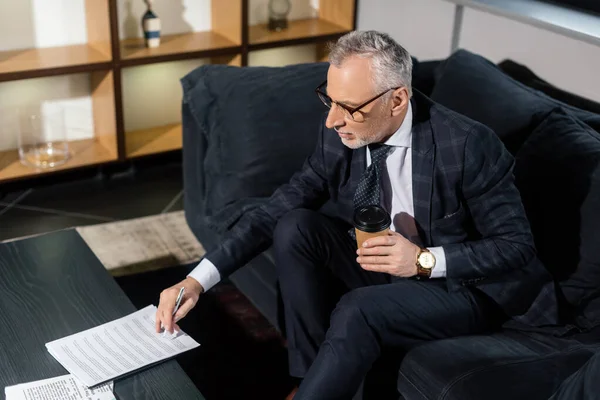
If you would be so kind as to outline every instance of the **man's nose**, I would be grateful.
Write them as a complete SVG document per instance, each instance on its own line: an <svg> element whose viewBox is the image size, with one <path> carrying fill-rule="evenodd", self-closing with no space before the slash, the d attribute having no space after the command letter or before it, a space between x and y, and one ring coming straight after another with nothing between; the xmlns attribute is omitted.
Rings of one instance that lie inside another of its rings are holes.
<svg viewBox="0 0 600 400"><path fill-rule="evenodd" d="M335 103L334 103L330 109L327 116L326 123L326 127L330 129L337 127L343 126L345 124L344 117L343 113Z"/></svg>

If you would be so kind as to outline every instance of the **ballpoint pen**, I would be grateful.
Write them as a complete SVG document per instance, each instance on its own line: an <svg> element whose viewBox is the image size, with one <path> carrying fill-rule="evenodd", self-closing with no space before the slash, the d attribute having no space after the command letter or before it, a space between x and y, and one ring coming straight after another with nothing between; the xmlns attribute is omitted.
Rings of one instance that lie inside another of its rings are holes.
<svg viewBox="0 0 600 400"><path fill-rule="evenodd" d="M181 287L176 300L176 304L172 313L172 315L173 317L176 313L181 303L181 301L183 297L185 289L184 287ZM161 327L163 330L163 337L166 333L166 330L165 332L164 327L161 322Z"/></svg>
<svg viewBox="0 0 600 400"><path fill-rule="evenodd" d="M172 315L174 316L177 311L179 307L184 294L185 288L186 287L181 287L180 291L179 291L175 306Z"/></svg>

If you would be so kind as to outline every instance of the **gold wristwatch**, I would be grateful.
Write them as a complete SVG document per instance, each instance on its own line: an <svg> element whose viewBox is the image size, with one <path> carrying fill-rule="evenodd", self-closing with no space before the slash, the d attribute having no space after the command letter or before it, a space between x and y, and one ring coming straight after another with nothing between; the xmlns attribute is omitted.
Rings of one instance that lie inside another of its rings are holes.
<svg viewBox="0 0 600 400"><path fill-rule="evenodd" d="M426 248L421 248L416 257L417 275L420 278L430 278L432 270L435 266L436 262L435 256Z"/></svg>

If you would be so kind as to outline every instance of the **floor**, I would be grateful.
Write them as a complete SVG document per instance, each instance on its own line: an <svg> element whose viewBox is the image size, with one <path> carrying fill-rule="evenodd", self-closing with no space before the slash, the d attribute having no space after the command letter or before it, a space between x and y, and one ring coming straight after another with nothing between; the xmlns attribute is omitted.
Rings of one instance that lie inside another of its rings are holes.
<svg viewBox="0 0 600 400"><path fill-rule="evenodd" d="M108 178L95 177L57 184L22 189L12 192L0 192L0 241L8 239L36 234L66 228L139 217L183 209L183 182L180 162L149 168L128 170Z"/></svg>
<svg viewBox="0 0 600 400"><path fill-rule="evenodd" d="M287 373L287 359L284 341L279 334L239 291L227 280L209 291L181 323L182 329L203 345L180 356L176 359L208 400L240 398L283 399L292 386ZM49 232L54 230L146 216L183 209L183 184L181 162L171 162L155 166L130 169L107 178L98 176L72 181L7 191L0 186L0 241ZM157 302L161 290L178 282L194 265L174 267L116 279L136 307L140 308Z"/></svg>

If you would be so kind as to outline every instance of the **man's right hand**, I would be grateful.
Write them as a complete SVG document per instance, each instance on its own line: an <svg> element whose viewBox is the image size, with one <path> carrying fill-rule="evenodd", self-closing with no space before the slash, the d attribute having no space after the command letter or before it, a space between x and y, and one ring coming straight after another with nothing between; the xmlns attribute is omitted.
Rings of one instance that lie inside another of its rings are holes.
<svg viewBox="0 0 600 400"><path fill-rule="evenodd" d="M160 300L156 315L156 332L159 333L163 332L162 326L167 331L172 334L174 330L181 331L176 322L183 318L196 304L200 295L204 290L200 283L191 277L187 278L175 285L162 291L160 295ZM185 291L178 310L174 316L172 315L181 286L185 287Z"/></svg>

